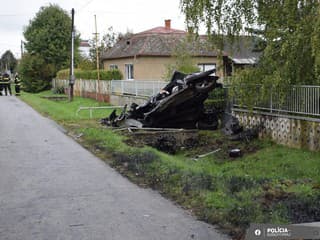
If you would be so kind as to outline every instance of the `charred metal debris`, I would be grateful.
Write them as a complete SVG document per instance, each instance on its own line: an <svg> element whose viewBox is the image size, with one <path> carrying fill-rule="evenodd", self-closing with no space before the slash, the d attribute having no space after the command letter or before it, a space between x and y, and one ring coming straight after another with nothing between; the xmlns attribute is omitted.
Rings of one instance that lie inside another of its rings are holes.
<svg viewBox="0 0 320 240"><path fill-rule="evenodd" d="M226 122L225 123L223 128L222 129L223 133L227 136L229 136L229 139L233 141L240 141L249 142L253 139L258 138L259 134L259 132L263 129L263 125L261 122L261 124L251 128L245 129L241 126L238 119L230 114L226 113L225 114L225 119L229 119L224 121Z"/></svg>
<svg viewBox="0 0 320 240"><path fill-rule="evenodd" d="M244 130L240 125L238 119L232 116L227 110L223 109L221 114L221 110L213 109L209 110L205 108L204 103L213 89L222 88L222 85L216 81L220 78L213 75L216 70L211 70L199 73L187 74L175 71L170 81L160 92L155 95L150 97L147 102L141 105L133 103L128 110L126 104L119 115L115 110L106 118L101 119L101 124L109 126L121 131L127 129L130 133L135 132L139 129L157 133L153 141L149 141L151 146L153 146L160 150L171 153L175 152L178 145L176 136L172 131L177 130L177 133L184 129L189 129L214 130L218 128L220 115L222 115L222 130L225 135L229 136L229 140L243 140L247 142L252 139L258 136L258 129L254 129ZM242 155L241 151L231 150L230 157L237 157ZM163 135L166 131L171 130L169 135ZM189 139L195 139L194 136Z"/></svg>
<svg viewBox="0 0 320 240"><path fill-rule="evenodd" d="M215 88L221 88L222 84L216 82L220 77L211 75L216 71L214 70L210 70L205 72L189 74L189 75L175 71L170 81L160 92L153 96L143 105L131 104L129 111L126 105L118 116L115 109L109 117L102 119L101 123L108 126L117 127L157 128L173 128L196 129L217 129L218 125L218 119L217 114L213 111L206 111L204 107L204 102L208 97L208 93Z"/></svg>

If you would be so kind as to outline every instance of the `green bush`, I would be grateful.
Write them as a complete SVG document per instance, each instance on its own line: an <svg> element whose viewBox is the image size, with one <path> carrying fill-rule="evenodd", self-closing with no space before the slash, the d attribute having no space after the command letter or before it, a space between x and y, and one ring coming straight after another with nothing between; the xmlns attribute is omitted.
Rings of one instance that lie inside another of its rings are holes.
<svg viewBox="0 0 320 240"><path fill-rule="evenodd" d="M123 79L123 77L122 73L118 70L109 70L107 71L100 71L100 79L107 80L119 80Z"/></svg>
<svg viewBox="0 0 320 240"><path fill-rule="evenodd" d="M69 73L70 75L69 69L65 69L58 71L56 77L58 79L69 79Z"/></svg>
<svg viewBox="0 0 320 240"><path fill-rule="evenodd" d="M96 67L95 63L91 60L83 57L81 55L78 63L76 66L78 68L84 70L94 70Z"/></svg>
<svg viewBox="0 0 320 240"><path fill-rule="evenodd" d="M27 92L39 92L45 90L51 89L51 80L54 75L55 71L55 67L51 64L47 64L44 59L37 55L26 54L23 57L19 65L19 72L20 72L23 85L23 90Z"/></svg>
<svg viewBox="0 0 320 240"><path fill-rule="evenodd" d="M106 70L101 70L100 73L100 79L103 80L119 80L123 79L122 73L118 70L112 70L104 71ZM74 72L76 79L97 79L97 70L87 70L75 69ZM57 74L57 79L69 79L69 75L70 75L69 69L63 69L65 70L60 70Z"/></svg>

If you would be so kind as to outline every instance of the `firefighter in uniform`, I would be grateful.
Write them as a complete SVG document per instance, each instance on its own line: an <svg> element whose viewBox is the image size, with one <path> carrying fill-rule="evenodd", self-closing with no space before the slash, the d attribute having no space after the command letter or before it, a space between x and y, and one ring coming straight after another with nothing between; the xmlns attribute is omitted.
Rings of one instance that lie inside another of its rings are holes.
<svg viewBox="0 0 320 240"><path fill-rule="evenodd" d="M17 74L16 72L14 81L15 87L16 96L19 96L20 95L21 81L19 77L18 72Z"/></svg>
<svg viewBox="0 0 320 240"><path fill-rule="evenodd" d="M5 92L6 97L7 96L9 92L10 95L12 95L11 91L10 80L10 76L7 72L2 75L3 80L3 84Z"/></svg>
<svg viewBox="0 0 320 240"><path fill-rule="evenodd" d="M0 74L0 96L2 96L2 92L4 87L3 86L3 80L1 72Z"/></svg>

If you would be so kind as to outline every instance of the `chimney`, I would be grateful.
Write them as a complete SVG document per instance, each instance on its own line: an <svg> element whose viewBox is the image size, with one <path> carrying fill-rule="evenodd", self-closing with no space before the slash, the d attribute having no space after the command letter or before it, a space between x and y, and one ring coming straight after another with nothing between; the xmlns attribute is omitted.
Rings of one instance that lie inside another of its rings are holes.
<svg viewBox="0 0 320 240"><path fill-rule="evenodd" d="M170 28L171 30L171 19L167 19L166 21L165 19L165 29L169 30Z"/></svg>

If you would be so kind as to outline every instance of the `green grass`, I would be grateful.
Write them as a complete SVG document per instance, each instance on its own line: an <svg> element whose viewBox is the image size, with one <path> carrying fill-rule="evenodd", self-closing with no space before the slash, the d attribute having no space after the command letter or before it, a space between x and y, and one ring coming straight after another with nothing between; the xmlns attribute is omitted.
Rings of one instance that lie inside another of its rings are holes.
<svg viewBox="0 0 320 240"><path fill-rule="evenodd" d="M243 157L242 161L230 162L224 164L223 169L231 176L241 175L258 176L261 178L276 178L280 176L283 178L295 179L302 178L311 178L317 181L320 181L320 154L318 153L288 148L286 147L275 144L263 149L256 153L248 156Z"/></svg>
<svg viewBox="0 0 320 240"><path fill-rule="evenodd" d="M100 103L94 100L86 98L74 97L74 99L71 103L67 98L67 100L59 101L50 100L43 97L58 96L66 96L59 94L60 95L54 94L50 91L46 91L37 94L33 94L22 92L20 98L44 115L49 116L54 120L61 121L65 121L85 119L90 119L89 110L83 110L79 112L77 117L76 113L79 107L88 107L107 106L111 105L107 103ZM98 109L93 111L93 119L99 119L105 117L109 115L111 110L102 110Z"/></svg>
<svg viewBox="0 0 320 240"><path fill-rule="evenodd" d="M110 112L105 110L94 113L94 119L90 120L88 112L83 112L78 116L74 115L79 106L94 106L105 105L89 99L75 98L73 102L63 101L54 102L41 97L51 95L50 91L38 94L31 94L23 93L21 98L40 112L62 124L71 132L83 134L80 140L81 143L121 172L136 182L156 189L187 208L193 209L194 213L201 219L213 223L218 223L235 234L243 234L250 222L261 223L294 223L304 221L319 221L320 197L320 153L290 148L265 141L256 140L247 144L242 143L241 148L255 147L257 151L246 154L241 158L231 159L220 153L214 154L195 161L190 157L195 155L197 150L182 151L173 156L156 150L150 147L141 148L129 146L124 142L127 138L101 126L97 120L102 117L106 117ZM229 145L219 131L201 133L204 139L222 139L221 152L226 150ZM300 218L306 214L307 218Z"/></svg>

